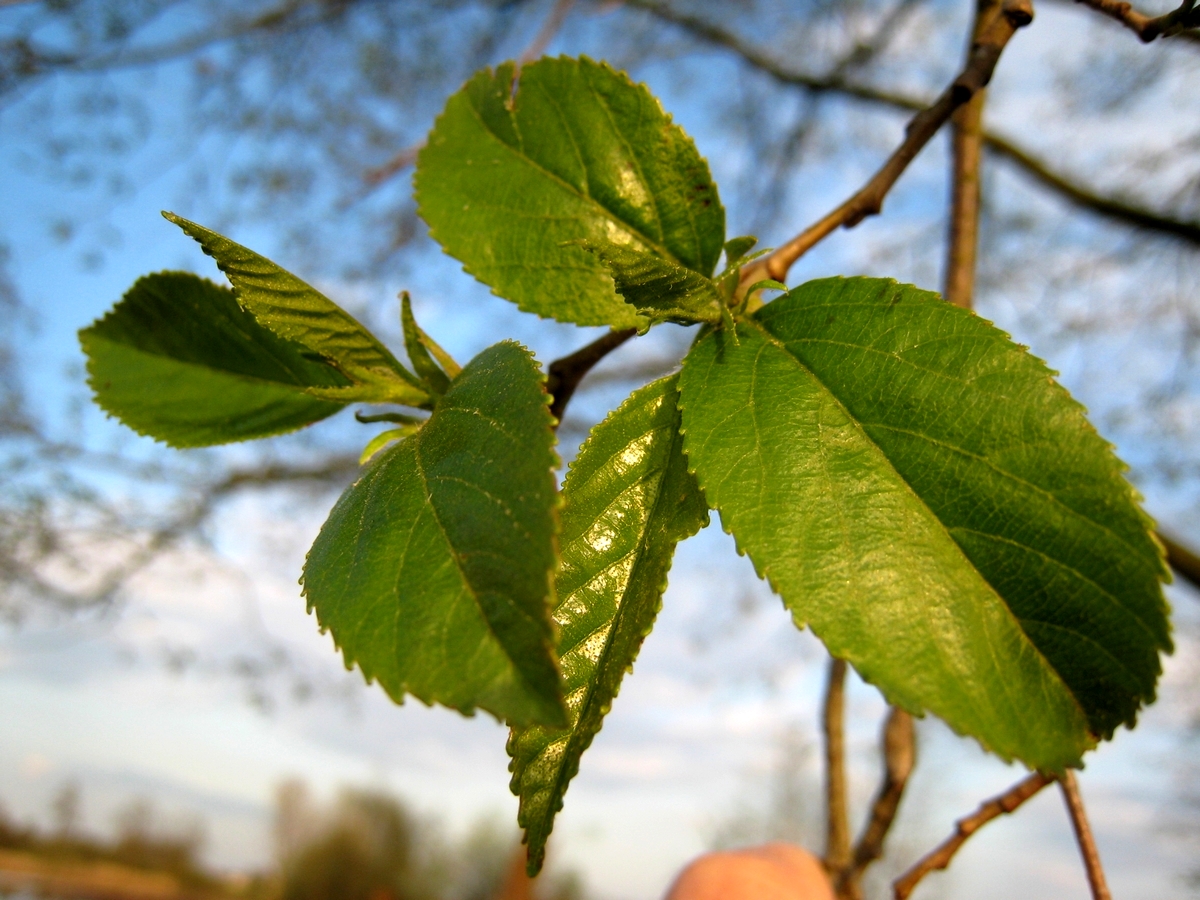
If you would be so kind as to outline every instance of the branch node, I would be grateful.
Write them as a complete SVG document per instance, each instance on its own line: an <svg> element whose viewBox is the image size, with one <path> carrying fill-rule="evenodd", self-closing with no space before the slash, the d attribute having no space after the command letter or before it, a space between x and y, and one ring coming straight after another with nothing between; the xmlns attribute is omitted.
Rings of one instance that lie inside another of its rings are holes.
<svg viewBox="0 0 1200 900"><path fill-rule="evenodd" d="M988 822L1001 815L1011 813L1055 779L1041 773L1033 773L1004 793L982 804L975 813L958 821L953 835L919 861L893 883L894 900L906 900L921 880L932 871L945 869L966 840Z"/></svg>
<svg viewBox="0 0 1200 900"><path fill-rule="evenodd" d="M1031 0L1005 0L1002 9L1002 13L1012 26L1015 29L1027 26L1033 22L1034 12Z"/></svg>
<svg viewBox="0 0 1200 900"><path fill-rule="evenodd" d="M636 328L619 331L610 331L591 343L569 355L554 361L548 366L546 389L552 399L550 411L557 422L561 422L567 405L584 376L609 353L616 349L636 334Z"/></svg>

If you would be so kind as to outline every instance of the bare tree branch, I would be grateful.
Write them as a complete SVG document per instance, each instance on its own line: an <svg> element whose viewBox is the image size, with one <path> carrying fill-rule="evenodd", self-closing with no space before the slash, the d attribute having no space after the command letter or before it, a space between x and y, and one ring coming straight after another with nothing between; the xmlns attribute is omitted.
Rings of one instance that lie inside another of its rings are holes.
<svg viewBox="0 0 1200 900"><path fill-rule="evenodd" d="M6 550L0 554L0 568L7 583L18 583L64 608L75 609L111 604L123 584L153 563L155 559L201 527L221 501L243 490L287 484L332 485L347 481L359 468L357 455L336 455L310 465L291 465L275 464L262 467L235 470L216 480L196 488L191 498L161 524L149 531L142 543L125 558L101 573L90 589L79 591L65 590L44 579L37 566Z"/></svg>
<svg viewBox="0 0 1200 900"><path fill-rule="evenodd" d="M893 823L916 760L915 729L911 714L892 706L883 729L883 748L884 778L872 806L870 818L855 846L852 863L838 887L839 894L853 900L862 900L861 879L867 868L883 855L883 843Z"/></svg>
<svg viewBox="0 0 1200 900"><path fill-rule="evenodd" d="M556 0L544 23L533 39L517 58L517 65L522 66L536 59L542 55L562 27L574 3L574 0Z"/></svg>
<svg viewBox="0 0 1200 900"><path fill-rule="evenodd" d="M851 854L847 804L844 734L844 696L847 665L844 660L832 658L829 665L827 686L823 709L823 727L825 743L826 804L827 808L826 825L827 837L823 864L835 884L851 864Z"/></svg>
<svg viewBox="0 0 1200 900"><path fill-rule="evenodd" d="M368 170L363 174L363 180L369 189L380 185L405 169L415 164L418 155L425 145L423 140L402 149L382 165Z"/></svg>
<svg viewBox="0 0 1200 900"><path fill-rule="evenodd" d="M1166 557L1169 565L1195 587L1200 589L1200 556L1188 548L1158 530L1157 536L1166 551Z"/></svg>
<svg viewBox="0 0 1200 900"><path fill-rule="evenodd" d="M987 92L983 88L952 115L951 190L946 268L943 295L948 302L963 308L971 308L973 303L981 192L980 179L980 166L982 154L982 115ZM972 29L971 45L981 35L993 17L1000 14L1000 0L977 0Z"/></svg>
<svg viewBox="0 0 1200 900"><path fill-rule="evenodd" d="M929 105L926 101L903 94L853 82L840 75L833 77L803 73L791 70L739 36L699 17L677 11L656 0L626 0L626 5L636 7L683 29L696 38L731 51L750 65L782 84L801 88L818 95L831 94L902 112L920 112ZM1200 222L1180 220L1133 202L1107 197L1057 172L1034 155L994 132L983 130L983 140L987 148L1021 168L1035 180L1080 207L1115 221L1184 239L1193 244L1200 244Z"/></svg>
<svg viewBox="0 0 1200 900"><path fill-rule="evenodd" d="M1200 8L1196 8L1193 0L1185 0L1177 10L1158 16L1148 16L1134 9L1130 3L1123 0L1074 0L1077 2L1117 21L1136 34L1143 42L1148 43L1159 37L1179 36L1190 41L1200 41L1200 33L1192 29L1200 28Z"/></svg>
<svg viewBox="0 0 1200 900"><path fill-rule="evenodd" d="M547 390L553 399L550 410L557 421L561 422L567 405L586 374L609 353L618 348L636 334L635 328L619 331L611 331L572 354L554 361L548 366Z"/></svg>
<svg viewBox="0 0 1200 900"><path fill-rule="evenodd" d="M1200 222L1180 220L1165 216L1131 202L1105 197L1080 186L1054 171L1043 162L1004 138L986 133L983 139L988 149L1017 164L1028 174L1080 206L1111 219L1184 239L1200 246Z"/></svg>
<svg viewBox="0 0 1200 900"><path fill-rule="evenodd" d="M885 196L914 158L957 109L968 101L988 83L1004 48L1016 31L1033 21L1032 0L1003 0L1001 14L989 22L971 48L967 65L935 103L915 116L906 128L906 138L873 178L847 201L769 255L753 262L742 270L742 285L749 285L766 278L782 281L795 261L839 227L852 228L866 217L880 213Z"/></svg>
<svg viewBox="0 0 1200 900"><path fill-rule="evenodd" d="M574 0L557 0L539 31L517 58L517 66L522 66L540 57L560 30L574 4ZM415 163L418 155L425 144L423 140L402 149L382 165L369 170L364 174L363 179L369 190L381 184Z"/></svg>
<svg viewBox="0 0 1200 900"><path fill-rule="evenodd" d="M44 51L26 44L27 58L22 70L28 78L64 70L75 71L107 71L142 67L187 57L201 50L247 36L263 32L288 33L324 25L343 14L349 3L312 3L305 0L289 0L252 18L235 20L221 27L187 36L170 42L132 49L123 46L94 55Z"/></svg>
<svg viewBox="0 0 1200 900"><path fill-rule="evenodd" d="M1058 779L1082 856L1093 900L1111 900L1104 873L1078 787L1074 772L1068 768Z"/></svg>
<svg viewBox="0 0 1200 900"><path fill-rule="evenodd" d="M1054 778L1038 773L1030 775L1004 793L982 804L975 813L958 821L953 835L923 858L893 883L894 900L906 900L921 880L932 871L945 869L963 844L985 824L1003 814L1009 814L1053 781Z"/></svg>

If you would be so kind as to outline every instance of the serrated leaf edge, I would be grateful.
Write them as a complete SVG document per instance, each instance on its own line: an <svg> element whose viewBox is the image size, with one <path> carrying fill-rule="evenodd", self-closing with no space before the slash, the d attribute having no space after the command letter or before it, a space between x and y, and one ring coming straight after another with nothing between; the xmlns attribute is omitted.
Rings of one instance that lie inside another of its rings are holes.
<svg viewBox="0 0 1200 900"><path fill-rule="evenodd" d="M487 283L466 263L454 257L460 263L460 270L488 288L491 294L514 304L522 311L536 315L541 319L564 322L581 326L608 326L614 328L638 328L640 334L644 317L639 315L617 321L598 318L560 318L551 313L532 308L523 301L508 297ZM626 72L614 68L604 61L597 62L586 55L575 57L560 53L556 58L547 56L540 59L553 59L588 64L611 72L636 89L642 90L654 103L665 118L669 129L673 129L696 146L695 142L664 108L661 102L645 83L633 81ZM430 145L428 140L418 153L413 178L413 197L419 214L426 225L429 234L440 246L445 247L436 228L421 213L423 188L421 157L427 152ZM487 66L472 74L451 97L456 97L477 77L486 72L494 82L505 67L514 66L512 60L494 66ZM681 265L672 254L652 239L636 231L637 237L649 246L660 251L664 258ZM598 269L598 274L609 282L613 299L628 307L617 290L607 269ZM436 117L429 133L433 134L440 126L447 113L445 106ZM631 227L617 219L612 213L597 203L606 215L624 229L634 231ZM515 72L505 87L510 93L515 82L519 88L519 75ZM698 157L711 174L711 167L706 156L700 155L697 148Z"/></svg>

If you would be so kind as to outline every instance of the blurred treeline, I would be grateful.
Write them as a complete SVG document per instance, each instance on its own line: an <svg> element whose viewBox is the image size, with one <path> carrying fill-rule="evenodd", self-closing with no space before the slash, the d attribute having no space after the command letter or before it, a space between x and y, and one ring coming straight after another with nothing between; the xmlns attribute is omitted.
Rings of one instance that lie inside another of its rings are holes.
<svg viewBox="0 0 1200 900"><path fill-rule="evenodd" d="M182 828L163 824L145 799L132 802L117 815L115 832L108 838L86 833L79 827L81 795L77 784L64 787L53 802L53 829L15 822L0 805L0 897L33 895L76 900L212 900L231 897L261 900L583 900L582 884L572 873L548 874L531 883L524 875L524 852L513 829L482 819L461 839L450 838L438 820L416 815L398 798L383 791L345 788L329 806L316 805L303 782L289 780L278 789L274 814L275 864L265 871L234 874L212 872L203 862L204 829L197 818Z"/></svg>

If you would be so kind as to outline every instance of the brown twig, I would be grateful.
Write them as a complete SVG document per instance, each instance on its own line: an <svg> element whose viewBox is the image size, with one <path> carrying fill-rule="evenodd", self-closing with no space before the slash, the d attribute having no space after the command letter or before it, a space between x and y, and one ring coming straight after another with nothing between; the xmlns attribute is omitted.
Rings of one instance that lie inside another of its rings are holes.
<svg viewBox="0 0 1200 900"><path fill-rule="evenodd" d="M363 181L368 187L373 188L388 180L399 172L413 165L418 155L425 145L426 141L422 140L403 149L382 165L368 170L363 174Z"/></svg>
<svg viewBox="0 0 1200 900"><path fill-rule="evenodd" d="M547 389L552 398L550 412L561 423L567 405L584 376L602 359L636 334L635 328L618 331L610 331L591 343L569 355L554 361L548 366Z"/></svg>
<svg viewBox="0 0 1200 900"><path fill-rule="evenodd" d="M1159 37L1184 36L1191 40L1200 39L1200 34L1189 29L1200 28L1200 8L1196 8L1193 0L1185 0L1176 10L1159 16L1148 16L1134 9L1130 3L1123 0L1077 0L1075 1L1117 21L1136 34L1143 42L1148 43Z"/></svg>
<svg viewBox="0 0 1200 900"><path fill-rule="evenodd" d="M951 190L944 296L947 301L962 308L971 308L973 302L981 193L980 188L980 167L983 147L982 116L987 89L981 89L952 115ZM1000 14L1000 0L977 0L970 45L980 37L993 17Z"/></svg>
<svg viewBox="0 0 1200 900"><path fill-rule="evenodd" d="M946 868L966 840L984 825L1001 815L1011 813L1055 779L1051 776L1035 773L1030 775L1004 793L983 803L975 813L958 821L953 835L920 860L893 884L894 900L906 900L920 881L932 871Z"/></svg>
<svg viewBox="0 0 1200 900"><path fill-rule="evenodd" d="M541 28L530 43L517 58L517 65L521 66L541 56L562 27L575 0L557 0Z"/></svg>
<svg viewBox="0 0 1200 900"><path fill-rule="evenodd" d="M1111 900L1111 895L1107 886L1104 873L1078 787L1074 772L1068 768L1058 780L1077 840L1094 900Z"/></svg>
<svg viewBox="0 0 1200 900"><path fill-rule="evenodd" d="M895 111L914 113L923 110L929 103L918 98L853 82L844 78L810 74L789 69L734 33L702 19L674 9L656 0L625 0L625 5L638 8L684 30L694 37L732 52L752 67L771 77L780 84L799 88L814 94L832 94ZM1046 188L1061 194L1071 203L1112 220L1185 239L1191 243L1200 244L1200 223L1176 219L1137 204L1104 196L1069 179L1008 139L984 129L983 139L986 146L1023 170Z"/></svg>
<svg viewBox="0 0 1200 900"><path fill-rule="evenodd" d="M1159 531L1155 533L1165 549L1167 561L1174 571L1182 576L1195 587L1200 588L1200 556L1188 548Z"/></svg>
<svg viewBox="0 0 1200 900"><path fill-rule="evenodd" d="M839 227L852 227L868 216L878 214L888 192L913 159L957 109L968 101L989 82L1003 49L1016 31L1033 21L1032 0L1003 0L1000 14L991 21L972 45L966 66L934 104L918 113L908 124L905 139L874 177L846 202L772 253L753 262L742 271L742 284L748 285L765 278L783 280L796 260Z"/></svg>
<svg viewBox="0 0 1200 900"><path fill-rule="evenodd" d="M852 865L847 871L838 887L840 895L857 900L862 896L861 879L867 868L882 855L884 841L893 823L916 760L915 731L911 714L892 706L883 729L883 747L884 777L872 806L870 818L854 849Z"/></svg>
<svg viewBox="0 0 1200 900"><path fill-rule="evenodd" d="M851 854L847 806L844 735L844 699L847 664L844 660L834 658L830 661L822 721L825 740L826 773L827 839L823 863L833 882L837 883L850 864Z"/></svg>

